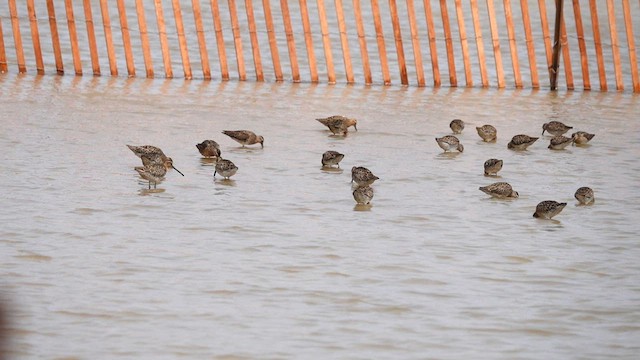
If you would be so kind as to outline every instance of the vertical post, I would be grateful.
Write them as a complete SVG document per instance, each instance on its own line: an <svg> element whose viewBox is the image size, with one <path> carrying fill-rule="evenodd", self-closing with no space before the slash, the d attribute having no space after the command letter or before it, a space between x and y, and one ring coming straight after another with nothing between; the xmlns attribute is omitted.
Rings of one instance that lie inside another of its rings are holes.
<svg viewBox="0 0 640 360"><path fill-rule="evenodd" d="M531 80L531 84L532 88L539 88L539 79L537 65L535 55L535 45L533 39L530 17L527 0L521 0L521 11L523 19L523 23L525 34L525 38L527 50L530 73Z"/></svg>
<svg viewBox="0 0 640 360"><path fill-rule="evenodd" d="M638 65L635 45L632 27L631 9L630 8L629 0L623 0L623 10L625 25L628 47L629 58L631 70L632 84L634 92L640 92L640 77L638 71Z"/></svg>
<svg viewBox="0 0 640 360"><path fill-rule="evenodd" d="M395 0L389 0L390 15L391 17L395 43L396 50L401 82L402 85L408 85L408 77L402 39L401 30L399 22L399 18L397 8L397 4Z"/></svg>
<svg viewBox="0 0 640 360"><path fill-rule="evenodd" d="M407 0L407 10L409 21L412 43L417 80L418 86L421 87L425 86L425 79L421 53L415 9L414 2L413 0Z"/></svg>
<svg viewBox="0 0 640 360"><path fill-rule="evenodd" d="M372 77L368 53L364 29L364 25L362 17L362 12L361 7L360 0L353 0L353 5L357 30L357 32L362 62L365 84L366 85L371 85L373 81L372 82Z"/></svg>
<svg viewBox="0 0 640 360"><path fill-rule="evenodd" d="M391 83L389 71L388 67L388 63L385 44L379 7L378 0L371 0L372 10L374 20L374 24L379 53L384 85L390 85Z"/></svg>
<svg viewBox="0 0 640 360"><path fill-rule="evenodd" d="M112 76L118 76L117 64L115 56L115 50L112 37L112 33L109 13L108 8L108 0L100 0L100 4L104 31L106 44L110 67L110 72ZM52 0L47 0L50 1L52 2Z"/></svg>
<svg viewBox="0 0 640 360"><path fill-rule="evenodd" d="M510 0L503 0L508 37L510 49L513 70L515 83L515 88L522 88L523 85L521 76L518 56L517 51L517 47L515 37L515 33L512 12L511 7Z"/></svg>
<svg viewBox="0 0 640 360"><path fill-rule="evenodd" d="M592 28L594 40L594 44L598 69L600 88L601 91L607 91L608 85L607 86L605 66L600 31L599 21L597 11L597 5L596 0L590 0L590 8Z"/></svg>
<svg viewBox="0 0 640 360"><path fill-rule="evenodd" d="M66 14L69 32L70 44L71 46L73 62L76 75L82 75L82 66L79 49L78 42L74 13L73 12L73 5L71 0L65 0Z"/></svg>
<svg viewBox="0 0 640 360"><path fill-rule="evenodd" d="M2 23L0 18L0 73L6 73L8 70L6 54L5 50L5 46L3 36Z"/></svg>
<svg viewBox="0 0 640 360"><path fill-rule="evenodd" d="M35 10L34 0L27 0L27 5L30 23L32 39L36 64L37 74L44 74L44 67L42 54L40 41L39 36L39 31L37 22L37 18Z"/></svg>
<svg viewBox="0 0 640 360"><path fill-rule="evenodd" d="M306 0L299 0L301 16L302 21L306 47L307 47L308 60L310 69L311 82L318 82L318 77L316 60L312 40L312 34L311 30L309 17L307 4Z"/></svg>
<svg viewBox="0 0 640 360"><path fill-rule="evenodd" d="M250 40L252 48L252 53L253 57L256 76L256 81L264 81L264 75L261 58L257 34L257 30L256 26L255 19L252 2L254 0L245 0L245 9L247 17Z"/></svg>
<svg viewBox="0 0 640 360"><path fill-rule="evenodd" d="M438 87L441 85L441 81L437 53L437 48L435 32L435 28L430 0L424 0L424 7L426 23L427 27L430 50L432 69L434 80L434 86Z"/></svg>
<svg viewBox="0 0 640 360"><path fill-rule="evenodd" d="M153 78L154 76L153 64L151 54L146 20L145 11L143 3L143 0L136 0L136 9L138 21L144 63L145 63L145 69L147 78Z"/></svg>
<svg viewBox="0 0 640 360"><path fill-rule="evenodd" d="M323 46L327 68L328 84L336 84L336 79L333 60L329 34L328 24L323 0L316 0L317 5L318 9L318 14L320 22Z"/></svg>
<svg viewBox="0 0 640 360"><path fill-rule="evenodd" d="M156 19L161 47L161 49L163 60L165 75L168 78L172 78L173 74L171 61L168 42L167 37L165 20L164 19L164 14L162 4L162 0L154 0L154 4L156 15Z"/></svg>
<svg viewBox="0 0 640 360"><path fill-rule="evenodd" d="M219 60L220 64L221 76L222 80L226 81L229 80L229 75L227 59L226 50L222 31L222 27L219 8L217 0L210 0L211 8L216 39Z"/></svg>
<svg viewBox="0 0 640 360"><path fill-rule="evenodd" d="M467 36L465 27L464 22L464 15L461 0L455 0L456 14L459 29L459 33L462 51L463 57L463 61L465 72L466 87L471 87L473 84L469 52L468 47Z"/></svg>
<svg viewBox="0 0 640 360"><path fill-rule="evenodd" d="M488 77L488 73L486 65L486 61L481 27L478 7L477 0L471 0L472 14L473 21L474 25L474 31L476 39L476 44L478 55L478 60L480 68L482 87L489 87Z"/></svg>
<svg viewBox="0 0 640 360"><path fill-rule="evenodd" d="M83 1L85 20L88 40L91 60L92 66L93 75L98 76L100 75L100 70L99 59L96 40L94 24L91 6L91 0L85 0Z"/></svg>
<svg viewBox="0 0 640 360"><path fill-rule="evenodd" d="M126 64L127 66L128 76L131 77L135 76L135 67L133 57L130 35L126 13L126 8L123 0L117 0L117 6L119 17L121 29Z"/></svg>
<svg viewBox="0 0 640 360"><path fill-rule="evenodd" d="M572 68L571 58L568 43L568 38L564 18L564 14L561 20L561 35L560 37L562 45L562 52L564 64L565 76L568 91L569 90L574 90L575 86L574 85L573 73Z"/></svg>
<svg viewBox="0 0 640 360"><path fill-rule="evenodd" d="M292 73L292 78L293 82L300 82L300 76L299 67L296 50L290 14L288 6L288 0L280 0L282 17L283 17L283 24L287 41L288 52L289 56Z"/></svg>
<svg viewBox="0 0 640 360"><path fill-rule="evenodd" d="M179 46L181 53L181 55L185 79L189 80L192 79L192 71L189 57L188 52L187 43L184 31L184 26L181 8L179 0L173 0L172 4L178 38Z"/></svg>
<svg viewBox="0 0 640 360"><path fill-rule="evenodd" d="M555 16L554 38L552 60L550 70L550 84L551 90L557 90L557 79L559 64L559 54L561 47L560 37L561 35L561 29L563 6L563 0L555 0L555 5L556 9Z"/></svg>
<svg viewBox="0 0 640 360"><path fill-rule="evenodd" d="M447 56L449 73L450 83L451 86L456 87L457 85L457 78L455 64L455 56L453 50L453 45L451 33L450 22L446 2L446 0L440 0L440 6L443 24L443 28L445 36L445 43L447 51Z"/></svg>
<svg viewBox="0 0 640 360"><path fill-rule="evenodd" d="M497 22L495 16L495 10L493 0L486 0L492 38L492 42L495 60L495 64L497 76L497 80L498 88L505 88L504 77L504 70L501 55L498 28Z"/></svg>
<svg viewBox="0 0 640 360"><path fill-rule="evenodd" d="M619 41L618 36L616 25L616 18L614 6L614 0L607 0L607 8L608 12L609 26L611 42L611 47L613 58L614 71L615 75L616 87L617 90L622 90L624 89L622 73L620 59Z"/></svg>
<svg viewBox="0 0 640 360"><path fill-rule="evenodd" d="M341 43L347 83L355 83L353 72L350 53L348 44L348 40L344 15L342 0L335 0L336 12L339 32L340 34Z"/></svg>
<svg viewBox="0 0 640 360"><path fill-rule="evenodd" d="M547 12L545 2L545 0L538 0L539 11L542 31L543 36L543 40L545 47L545 52L547 63L547 68L549 72L552 65L552 47L551 40L549 32L549 24L547 16Z"/></svg>
<svg viewBox="0 0 640 360"><path fill-rule="evenodd" d="M21 36L19 22L15 0L9 0L9 8L12 26L15 48L18 65L19 73L26 73L26 67Z"/></svg>
<svg viewBox="0 0 640 360"><path fill-rule="evenodd" d="M202 20L202 13L200 4L199 0L192 0L193 13L197 36L199 48L201 63L203 73L203 77L206 81L211 79L211 73L207 49L204 34L204 28Z"/></svg>
<svg viewBox="0 0 640 360"><path fill-rule="evenodd" d="M579 1L577 0L573 0L573 8L579 49L580 50L581 64L583 83L583 87L586 91L591 89L586 46L585 42L583 25Z"/></svg>
<svg viewBox="0 0 640 360"><path fill-rule="evenodd" d="M274 69L275 77L276 81L283 81L283 77L279 55L275 33L275 31L271 8L269 0L262 0L263 5L263 9L265 21L265 25L267 29L267 33L269 41L271 55Z"/></svg>

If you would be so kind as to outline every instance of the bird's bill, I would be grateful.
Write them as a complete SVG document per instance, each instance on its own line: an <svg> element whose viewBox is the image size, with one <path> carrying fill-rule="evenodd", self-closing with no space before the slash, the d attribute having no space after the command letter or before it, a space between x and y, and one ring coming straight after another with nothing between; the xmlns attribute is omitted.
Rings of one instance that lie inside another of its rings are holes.
<svg viewBox="0 0 640 360"><path fill-rule="evenodd" d="M354 123L354 128L357 132L358 130L357 129L357 125L355 124Z"/></svg>
<svg viewBox="0 0 640 360"><path fill-rule="evenodd" d="M184 176L184 174L176 168L173 166L171 167L181 175Z"/></svg>

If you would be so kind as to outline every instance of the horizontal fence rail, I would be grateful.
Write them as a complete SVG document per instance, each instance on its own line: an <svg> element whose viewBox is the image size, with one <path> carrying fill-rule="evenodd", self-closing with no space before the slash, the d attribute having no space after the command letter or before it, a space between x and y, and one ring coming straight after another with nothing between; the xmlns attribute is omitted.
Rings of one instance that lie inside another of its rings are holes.
<svg viewBox="0 0 640 360"><path fill-rule="evenodd" d="M204 79L274 81L380 84L390 85L539 88L548 87L552 72L566 89L630 90L640 92L636 43L640 22L640 0L565 0L561 17L556 17L559 0L332 0L63 0L0 0L0 72L68 73L118 76L177 77ZM558 48L559 71L554 73L554 50ZM554 45L554 32L559 42Z"/></svg>

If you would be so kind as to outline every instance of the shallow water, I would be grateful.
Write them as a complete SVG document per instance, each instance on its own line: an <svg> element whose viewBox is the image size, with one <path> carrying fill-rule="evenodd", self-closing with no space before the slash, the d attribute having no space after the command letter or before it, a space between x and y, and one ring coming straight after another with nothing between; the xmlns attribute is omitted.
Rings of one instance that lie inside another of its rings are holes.
<svg viewBox="0 0 640 360"><path fill-rule="evenodd" d="M341 86L239 82L220 82L0 75L0 151L5 155L1 168L0 285L10 311L11 358L202 358L225 359L427 358L460 359L635 358L640 350L640 245L638 241L640 154L639 96L621 93L520 91ZM507 151L506 142L517 133L539 136L542 123L555 119L596 134L589 146L550 151L546 134L526 152ZM151 192L133 169L140 162L124 144L159 145L186 177L173 172ZM240 168L231 181L214 180L212 163L202 160L194 144L209 138L221 144L222 154ZM366 166L378 176L372 207L356 207L351 194L350 167ZM468 122L460 138L466 151L444 155L433 138L451 133L447 125L453 117ZM358 131L336 138L313 119L333 114L358 117ZM219 132L226 129L251 129L265 137L265 148L243 148ZM531 217L537 203L548 198L569 203L562 213L548 222ZM521 196L514 200L492 200L477 187L507 180ZM321 152L332 149L346 154L339 171L323 171L320 166ZM592 186L597 200L593 206L577 206L573 194L580 186ZM491 123L499 130L497 143L482 143L473 127ZM482 163L490 157L505 159L499 178L483 177Z"/></svg>

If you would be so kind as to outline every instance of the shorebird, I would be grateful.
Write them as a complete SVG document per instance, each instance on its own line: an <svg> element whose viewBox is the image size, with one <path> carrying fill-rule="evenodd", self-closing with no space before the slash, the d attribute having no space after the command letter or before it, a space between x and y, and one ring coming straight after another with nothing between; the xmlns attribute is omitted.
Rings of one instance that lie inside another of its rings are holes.
<svg viewBox="0 0 640 360"><path fill-rule="evenodd" d="M537 140L538 140L538 137L531 137L527 135L522 134L513 136L512 140L508 143L508 149L517 150L525 150Z"/></svg>
<svg viewBox="0 0 640 360"><path fill-rule="evenodd" d="M435 138L438 144L445 152L449 151L458 150L459 152L463 152L464 148L457 137L451 135L447 135L440 138Z"/></svg>
<svg viewBox="0 0 640 360"><path fill-rule="evenodd" d="M489 142L496 141L497 137L497 131L495 127L487 124L488 125L484 125L481 127L476 127L477 132L479 136L484 140L482 141Z"/></svg>
<svg viewBox="0 0 640 360"><path fill-rule="evenodd" d="M546 200L548 201L543 201L538 204L535 211L533 215L534 218L550 219L561 212L568 203L561 203L550 200Z"/></svg>
<svg viewBox="0 0 640 360"><path fill-rule="evenodd" d="M352 169L352 183L355 182L359 186L366 186L370 185L374 182L380 178L375 176L370 170L364 167L358 167L354 166Z"/></svg>
<svg viewBox="0 0 640 360"><path fill-rule="evenodd" d="M369 186L361 186L363 187L359 187L352 192L353 196L356 202L360 205L369 205L374 195L374 189Z"/></svg>
<svg viewBox="0 0 640 360"><path fill-rule="evenodd" d="M204 141L196 145L197 148L203 157L210 158L208 157L216 158L220 157L221 153L219 144L213 140L204 140Z"/></svg>
<svg viewBox="0 0 640 360"><path fill-rule="evenodd" d="M251 145L259 143L263 149L264 140L263 136L256 135L254 132L246 130L238 130L234 131L228 130L221 132L234 140L242 145L243 148L246 145Z"/></svg>
<svg viewBox="0 0 640 360"><path fill-rule="evenodd" d="M357 132L357 120L352 118L348 118L344 116L338 115L334 115L329 117L316 119L318 121L329 128L330 131L335 135L347 135L349 126L350 128L352 125Z"/></svg>
<svg viewBox="0 0 640 360"><path fill-rule="evenodd" d="M149 189L151 189L151 183L153 183L155 189L158 182L162 181L168 170L173 168L175 170L183 176L185 175L173 166L172 158L168 158L163 162L151 162L144 166L140 167L133 168L138 172L140 176L149 181Z"/></svg>
<svg viewBox="0 0 640 360"><path fill-rule="evenodd" d="M573 133L571 137L574 143L574 145L583 145L589 142L595 135L596 134L591 134L583 131L580 131Z"/></svg>
<svg viewBox="0 0 640 360"><path fill-rule="evenodd" d="M585 205L587 205L593 203L595 199L594 197L594 193L592 189L588 187L581 187L575 192L574 197L578 200L580 204Z"/></svg>
<svg viewBox="0 0 640 360"><path fill-rule="evenodd" d="M155 146L150 145L136 146L130 145L126 145L135 155L141 159L144 165L155 162L164 163L168 158L161 149Z"/></svg>
<svg viewBox="0 0 640 360"><path fill-rule="evenodd" d="M554 150L562 150L566 148L569 144L573 143L573 139L571 138L566 137L562 135L557 135L550 139L550 144L547 148Z"/></svg>
<svg viewBox="0 0 640 360"><path fill-rule="evenodd" d="M514 191L511 185L505 182L497 182L487 186L479 187L479 190L493 197L504 199L505 198L518 198L519 196L518 192Z"/></svg>
<svg viewBox="0 0 640 360"><path fill-rule="evenodd" d="M336 164L339 169L339 162L344 158L344 154L338 153L340 152L330 150L323 153L322 158L322 165L327 167L331 167Z"/></svg>
<svg viewBox="0 0 640 360"><path fill-rule="evenodd" d="M496 175L502 168L503 164L503 160L496 159L492 158L485 161L484 166L484 172L485 176L489 176Z"/></svg>
<svg viewBox="0 0 640 360"><path fill-rule="evenodd" d="M229 160L223 159L219 159L215 166L214 174L214 178L217 173L218 173L224 177L222 178L228 179L232 176L237 172L238 168L234 163Z"/></svg>
<svg viewBox="0 0 640 360"><path fill-rule="evenodd" d="M460 134L463 130L465 126L465 123L460 119L455 119L450 122L450 125L449 125L454 134Z"/></svg>
<svg viewBox="0 0 640 360"><path fill-rule="evenodd" d="M545 131L554 136L562 135L568 131L569 130L573 128L574 127L568 126L566 125L561 122L557 121L551 121L551 122L543 124L542 129L543 129L542 134L543 136Z"/></svg>

